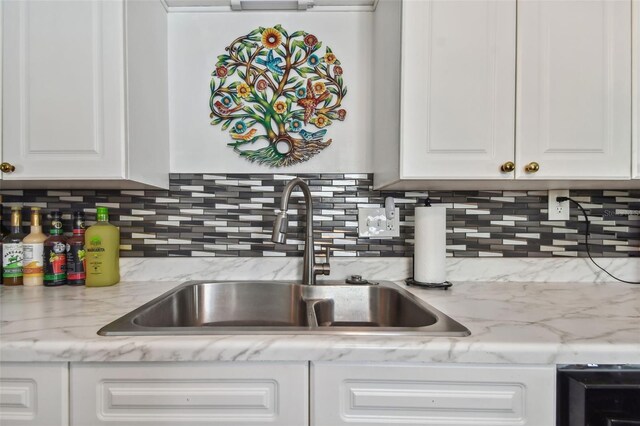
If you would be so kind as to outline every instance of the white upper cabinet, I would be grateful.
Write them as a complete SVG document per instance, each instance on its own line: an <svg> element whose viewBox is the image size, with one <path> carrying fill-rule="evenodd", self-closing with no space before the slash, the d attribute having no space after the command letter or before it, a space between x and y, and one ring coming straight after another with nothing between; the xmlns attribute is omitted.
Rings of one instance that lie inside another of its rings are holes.
<svg viewBox="0 0 640 426"><path fill-rule="evenodd" d="M82 181L93 180L121 184L130 181L157 186L167 186L169 166L167 72L167 16L160 1L133 2L115 1L29 1L3 2L3 160L15 166L15 171L3 174L4 181Z"/></svg>
<svg viewBox="0 0 640 426"><path fill-rule="evenodd" d="M631 171L631 0L468 0L464 1L424 0L382 1L378 3L374 19L374 75L376 100L374 106L374 187L399 189L461 187L503 188L532 187L550 185L586 187L594 181L621 180L621 185L630 185Z"/></svg>
<svg viewBox="0 0 640 426"><path fill-rule="evenodd" d="M43 178L75 179L80 176L92 176L96 178L121 178L123 153L118 141L122 139L124 117L119 113L122 95L124 59L116 47L123 42L122 4L97 2L47 2L23 1L4 3L4 63L4 127L3 148L4 160L14 165L17 169L4 179Z"/></svg>
<svg viewBox="0 0 640 426"><path fill-rule="evenodd" d="M632 45L633 49L632 54L632 113L633 111L632 120L632 176L636 179L640 179L640 85L640 0L633 0L632 15Z"/></svg>
<svg viewBox="0 0 640 426"><path fill-rule="evenodd" d="M554 1L520 0L518 6L517 87L516 178L521 179L629 179L631 166L629 159L631 135L631 0L558 0ZM539 163L539 170L527 172L524 168L531 162Z"/></svg>
<svg viewBox="0 0 640 426"><path fill-rule="evenodd" d="M454 179L477 178L489 179L512 178L512 173L501 173L500 164L514 159L513 135L514 131L516 0L439 1L405 1L402 13L402 37L401 122L402 148L401 174L406 178L435 178Z"/></svg>
<svg viewBox="0 0 640 426"><path fill-rule="evenodd" d="M419 0L390 1L379 1L374 18L374 97L374 167L376 188L408 180L513 179L513 172L501 172L501 164L514 160L516 0L423 1Z"/></svg>

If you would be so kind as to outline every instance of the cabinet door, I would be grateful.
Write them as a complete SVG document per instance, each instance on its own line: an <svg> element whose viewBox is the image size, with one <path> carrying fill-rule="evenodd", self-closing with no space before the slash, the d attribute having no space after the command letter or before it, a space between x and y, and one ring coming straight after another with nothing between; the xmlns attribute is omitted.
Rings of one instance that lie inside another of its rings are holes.
<svg viewBox="0 0 640 426"><path fill-rule="evenodd" d="M521 0L518 7L517 116L516 150L517 158L516 178L524 179L626 179L630 178L631 126L631 0L557 0L553 1ZM539 163L539 171L527 173L524 166L532 162Z"/></svg>
<svg viewBox="0 0 640 426"><path fill-rule="evenodd" d="M2 30L0 27L0 164L2 161L2 142L3 136L2 132L3 126L3 107L2 103L3 95L3 83L2 79L3 69L3 55L4 49L3 44L3 37L4 35ZM4 2L0 2L0 24L3 20ZM0 172L0 182L2 181L4 172Z"/></svg>
<svg viewBox="0 0 640 426"><path fill-rule="evenodd" d="M178 425L182 426L196 424L219 425L260 425L303 426L308 424L308 366L307 362L287 363L244 363L240 362L218 363L135 363L93 363L71 364L71 424L79 426L116 424L121 425Z"/></svg>
<svg viewBox="0 0 640 426"><path fill-rule="evenodd" d="M16 167L15 172L5 175L4 179L39 179L122 178L124 124L123 115L123 22L122 1L28 1L3 2L3 138L2 143L3 159Z"/></svg>
<svg viewBox="0 0 640 426"><path fill-rule="evenodd" d="M429 425L524 426L555 425L555 366L506 366L492 365L480 366L445 364L430 365L386 364L363 365L328 363L312 363L311 378L311 426L368 425L392 425L409 424L425 426Z"/></svg>
<svg viewBox="0 0 640 426"><path fill-rule="evenodd" d="M516 0L482 0L462 1L434 0L426 1L404 0L402 15L402 29L401 178L428 178L460 179L469 178L494 179L513 179L513 173L500 172L501 163L514 160L515 53L516 21Z"/></svg>
<svg viewBox="0 0 640 426"><path fill-rule="evenodd" d="M632 54L632 147L632 177L636 179L640 179L640 0L633 0L632 15L632 45L633 49Z"/></svg>
<svg viewBox="0 0 640 426"><path fill-rule="evenodd" d="M0 424L4 426L29 426L60 426L69 424L68 408L69 404L68 396L69 390L68 384L69 380L67 363L0 363Z"/></svg>

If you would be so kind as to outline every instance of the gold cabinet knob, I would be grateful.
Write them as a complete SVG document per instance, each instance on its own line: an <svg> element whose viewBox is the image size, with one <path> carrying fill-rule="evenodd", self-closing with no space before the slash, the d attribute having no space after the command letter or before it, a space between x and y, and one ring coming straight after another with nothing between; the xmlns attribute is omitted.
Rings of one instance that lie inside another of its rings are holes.
<svg viewBox="0 0 640 426"><path fill-rule="evenodd" d="M4 173L11 173L15 171L15 166L14 166L11 164L6 162L2 162L0 165L0 171Z"/></svg>
<svg viewBox="0 0 640 426"><path fill-rule="evenodd" d="M511 161L510 161L503 163L500 169L503 172L513 172L515 169L515 164Z"/></svg>
<svg viewBox="0 0 640 426"><path fill-rule="evenodd" d="M525 172L530 173L535 173L535 172L539 171L540 167L538 163L536 162L531 162L525 166Z"/></svg>

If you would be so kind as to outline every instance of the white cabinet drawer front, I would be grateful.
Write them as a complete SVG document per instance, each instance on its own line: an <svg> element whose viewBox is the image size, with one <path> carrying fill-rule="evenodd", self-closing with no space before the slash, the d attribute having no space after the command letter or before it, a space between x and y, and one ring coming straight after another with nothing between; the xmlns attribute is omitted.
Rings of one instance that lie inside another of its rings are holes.
<svg viewBox="0 0 640 426"><path fill-rule="evenodd" d="M277 385L276 381L240 380L170 380L146 381L121 379L113 381L105 381L100 383L99 396L105 416L116 415L126 410L137 411L146 411L148 416L153 417L158 415L156 410L161 409L163 413L172 412L179 415L185 410L194 409L206 409L208 417L211 413L224 414L233 414L247 410L251 410L255 415L268 416L275 416L277 393Z"/></svg>
<svg viewBox="0 0 640 426"><path fill-rule="evenodd" d="M35 404L36 392L36 382L32 379L6 379L0 378L0 418L12 418L16 419L21 418L31 420L35 418L36 410Z"/></svg>
<svg viewBox="0 0 640 426"><path fill-rule="evenodd" d="M308 369L306 363L231 363L225 364L175 363L171 364L149 363L119 364L73 364L71 370L72 424L79 426L89 424L172 424L179 425L198 424L251 425L262 424L285 425L303 425L308 423Z"/></svg>
<svg viewBox="0 0 640 426"><path fill-rule="evenodd" d="M19 425L36 425L40 426L68 424L68 371L66 363L49 363L45 364L33 363L1 363L0 368L0 424L4 426Z"/></svg>
<svg viewBox="0 0 640 426"><path fill-rule="evenodd" d="M473 418L479 417L508 418L519 421L523 416L523 403L524 389L521 384L497 383L484 383L460 384L453 382L407 381L344 381L340 390L344 401L349 401L349 406L344 407L346 414L350 416L365 415L372 410L402 410L413 415L420 415L427 410L439 411L444 416L451 416ZM464 414L458 411L464 409Z"/></svg>
<svg viewBox="0 0 640 426"><path fill-rule="evenodd" d="M313 397L312 410L313 426L325 426L347 424L385 424L389 425L406 424L435 425L554 425L554 402L555 372L553 367L527 367L446 365L442 366L428 365L387 365L381 364L364 366L321 364L313 364L312 375Z"/></svg>

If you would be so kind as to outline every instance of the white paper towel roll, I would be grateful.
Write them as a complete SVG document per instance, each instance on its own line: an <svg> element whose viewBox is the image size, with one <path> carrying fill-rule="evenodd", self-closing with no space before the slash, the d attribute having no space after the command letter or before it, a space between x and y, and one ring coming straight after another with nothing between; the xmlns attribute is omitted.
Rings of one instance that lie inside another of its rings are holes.
<svg viewBox="0 0 640 426"><path fill-rule="evenodd" d="M419 282L428 283L441 283L446 281L446 207L436 206L430 206L416 207L415 212L415 237L414 266L414 279Z"/></svg>

